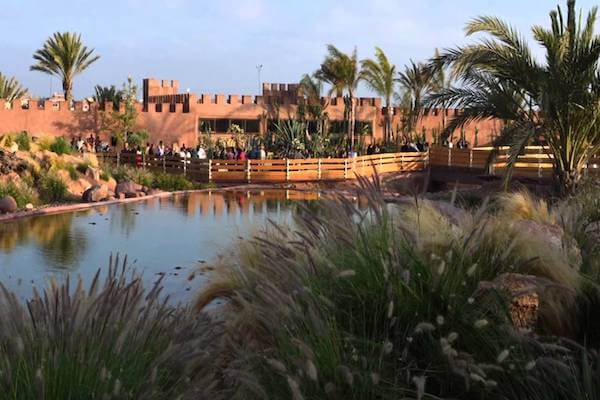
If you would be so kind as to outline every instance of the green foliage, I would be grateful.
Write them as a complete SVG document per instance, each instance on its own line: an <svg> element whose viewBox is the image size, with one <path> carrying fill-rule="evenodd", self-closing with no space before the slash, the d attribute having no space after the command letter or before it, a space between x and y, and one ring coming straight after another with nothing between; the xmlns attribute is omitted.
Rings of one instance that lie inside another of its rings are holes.
<svg viewBox="0 0 600 400"><path fill-rule="evenodd" d="M66 183L58 176L55 173L47 172L40 177L38 183L38 190L41 198L44 203L58 203L68 201L68 192Z"/></svg>
<svg viewBox="0 0 600 400"><path fill-rule="evenodd" d="M72 101L72 90L74 78L85 70L92 64L99 59L99 55L93 55L94 49L89 49L83 44L80 34L69 32L57 32L47 39L42 48L36 51L33 56L36 63L29 68L33 71L38 71L55 76L62 80L62 86L64 90L65 100Z"/></svg>
<svg viewBox="0 0 600 400"><path fill-rule="evenodd" d="M600 328L591 316L593 304L600 304L599 297L591 296L583 283L591 276L580 274L579 269L599 257L598 248L581 254L571 238L578 220L598 221L592 195L551 205L522 193L497 199L493 210L485 202L469 211L444 203L415 199L414 203L392 208L385 204L376 184L361 179L360 206L343 198L322 202L315 208L299 210L293 230L280 226L265 231L242 248L198 298L196 306L201 309L218 297L227 297L228 337L235 338L236 359L240 360L237 372L241 378L236 396L252 398L257 391L266 398L415 399L459 398L480 399L585 399L584 393L598 393L600 368L597 350ZM513 308L512 296L524 296L535 290L541 304L530 327L536 334L529 334L514 327L520 315ZM521 276L535 288L513 295L499 283L506 276ZM579 342L552 338L564 335L581 338ZM597 300L581 313L584 298ZM598 200L598 188L592 191Z"/></svg>
<svg viewBox="0 0 600 400"><path fill-rule="evenodd" d="M8 195L12 196L15 200L19 208L23 208L30 203L34 205L39 203L37 194L33 188L23 181L18 184L13 182L9 182L7 183L0 183L0 198Z"/></svg>
<svg viewBox="0 0 600 400"><path fill-rule="evenodd" d="M143 129L129 134L127 137L127 141L130 146L136 148L134 147L140 146L140 147L144 146L144 145L147 140L149 136L149 134L147 130Z"/></svg>
<svg viewBox="0 0 600 400"><path fill-rule="evenodd" d="M17 144L19 146L19 150L24 151L29 151L30 149L30 140L28 135L26 132L22 132L17 134L14 140Z"/></svg>
<svg viewBox="0 0 600 400"><path fill-rule="evenodd" d="M94 100L99 103L112 102L113 110L118 111L120 103L122 100L124 94L122 90L118 90L113 84L109 87L104 87L97 84L94 89L95 91Z"/></svg>
<svg viewBox="0 0 600 400"><path fill-rule="evenodd" d="M195 185L191 181L187 180L184 176L180 175L175 175L169 174L162 173L155 175L151 186L165 191L175 191L190 190L195 189Z"/></svg>
<svg viewBox="0 0 600 400"><path fill-rule="evenodd" d="M78 179L79 177L78 173L78 169L72 164L67 164L65 167L65 169L69 174L70 179L74 181Z"/></svg>
<svg viewBox="0 0 600 400"><path fill-rule="evenodd" d="M485 35L478 41L463 47L448 50L435 60L438 65L451 66L460 80L459 84L445 89L428 99L428 106L454 106L465 111L452 119L446 129L446 136L468 124L493 118L506 122L502 133L495 143L510 146L506 181L510 179L512 169L524 147L542 138L552 155L557 186L564 195L572 193L580 182L590 157L600 151L600 127L598 120L600 113L600 77L597 73L600 59L600 36L595 33L595 23L597 19L597 8L593 8L586 16L582 12L578 15L575 0L567 0L567 14L560 9L550 12L550 27L533 26L531 32L544 53L544 57L534 57L535 52L511 24L492 16L477 17L468 23L465 29L468 35Z"/></svg>
<svg viewBox="0 0 600 400"><path fill-rule="evenodd" d="M100 179L106 181L108 181L111 177L110 173L106 171L102 171L100 174Z"/></svg>
<svg viewBox="0 0 600 400"><path fill-rule="evenodd" d="M91 165L92 164L88 161L83 161L85 162L78 163L76 167L77 171L83 174L85 174L87 170Z"/></svg>
<svg viewBox="0 0 600 400"><path fill-rule="evenodd" d="M126 259L121 266L118 258L110 261L106 276L102 278L99 271L86 291L81 282L71 286L69 278L60 286L54 281L41 293L35 291L32 299L25 304L16 296L2 287L0 294L0 330L3 334L3 344L0 348L0 368L6 373L0 381L0 399L15 400L104 398L109 399L142 399L219 398L216 388L211 388L211 370L218 364L209 355L209 350L220 338L208 317L192 315L188 308L172 306L164 302L159 281L149 290L145 291L139 276L126 270Z"/></svg>
<svg viewBox="0 0 600 400"><path fill-rule="evenodd" d="M23 88L21 84L17 81L15 77L9 78L1 73L0 74L0 98L8 102L12 103L16 99L23 97L27 94L27 89Z"/></svg>
<svg viewBox="0 0 600 400"><path fill-rule="evenodd" d="M57 137L49 146L49 150L59 155L68 154L70 154L72 150L70 143L69 143L62 137Z"/></svg>

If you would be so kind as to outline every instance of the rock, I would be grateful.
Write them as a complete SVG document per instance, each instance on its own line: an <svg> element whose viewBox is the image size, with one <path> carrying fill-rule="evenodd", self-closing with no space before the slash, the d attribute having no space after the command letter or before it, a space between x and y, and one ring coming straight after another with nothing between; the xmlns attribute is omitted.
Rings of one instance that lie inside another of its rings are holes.
<svg viewBox="0 0 600 400"><path fill-rule="evenodd" d="M117 196L121 193L136 193L142 189L142 186L138 184L131 181L126 181L122 182L118 182L115 188L115 193Z"/></svg>
<svg viewBox="0 0 600 400"><path fill-rule="evenodd" d="M116 188L117 183L115 179L111 177L109 177L109 178L106 182L107 186L109 190L109 191L114 193Z"/></svg>
<svg viewBox="0 0 600 400"><path fill-rule="evenodd" d="M8 195L0 199L0 213L12 213L16 211L18 207L17 206L15 199L11 196Z"/></svg>
<svg viewBox="0 0 600 400"><path fill-rule="evenodd" d="M542 286L537 282L541 279L534 276L511 273L501 274L491 282L480 282L479 289L491 289L504 291L508 295L511 302L510 307L510 315L513 325L517 328L528 330L533 330L537 324L540 301L539 292Z"/></svg>
<svg viewBox="0 0 600 400"><path fill-rule="evenodd" d="M116 193L116 198L119 198L117 199L122 200L126 198L125 193L118 193L117 195Z"/></svg>
<svg viewBox="0 0 600 400"><path fill-rule="evenodd" d="M577 266L581 264L581 252L577 244L573 239L566 236L563 228L558 225L540 223L530 220L520 220L515 223L516 229L524 235L539 238L551 248L558 253L565 252L567 255L570 262Z"/></svg>
<svg viewBox="0 0 600 400"><path fill-rule="evenodd" d="M136 198L140 196L138 196L139 192L127 192L125 193L124 194L125 198ZM120 194L122 194L121 192Z"/></svg>
<svg viewBox="0 0 600 400"><path fill-rule="evenodd" d="M82 201L87 203L98 202L108 197L108 188L104 185L94 185L85 191L82 196Z"/></svg>
<svg viewBox="0 0 600 400"><path fill-rule="evenodd" d="M150 195L155 195L161 193L162 191L158 189L150 189L146 192L148 194L146 195L152 196Z"/></svg>
<svg viewBox="0 0 600 400"><path fill-rule="evenodd" d="M85 176L90 179L92 179L96 181L99 181L100 179L100 173L99 169L90 166L86 168L85 175Z"/></svg>

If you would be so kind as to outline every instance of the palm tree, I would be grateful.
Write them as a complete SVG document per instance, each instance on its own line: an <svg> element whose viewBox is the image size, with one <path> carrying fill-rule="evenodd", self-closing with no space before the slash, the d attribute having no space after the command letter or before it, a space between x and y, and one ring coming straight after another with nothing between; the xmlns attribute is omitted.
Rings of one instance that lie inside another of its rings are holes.
<svg viewBox="0 0 600 400"><path fill-rule="evenodd" d="M348 134L351 144L351 152L354 148L354 144L356 111L356 107L354 95L356 91L361 78L356 48L350 55L346 54L342 52L332 45L327 45L328 54L315 75L320 80L331 85L328 95L330 97L334 94L341 97L346 92L349 105L349 117Z"/></svg>
<svg viewBox="0 0 600 400"><path fill-rule="evenodd" d="M431 69L426 65L422 63L416 63L411 60L410 65L406 66L404 71L399 72L397 80L402 90L400 97L402 103L409 107L405 116L405 134L413 132L419 119L421 118L423 111L423 98L430 92L432 85L432 78Z"/></svg>
<svg viewBox="0 0 600 400"><path fill-rule="evenodd" d="M96 84L94 98L96 102L101 103L112 102L114 110L118 110L120 103L122 101L124 94L123 90L119 90L113 85L104 87Z"/></svg>
<svg viewBox="0 0 600 400"><path fill-rule="evenodd" d="M533 139L540 139L548 145L558 185L563 194L572 193L579 183L590 157L600 151L600 77L599 73L600 37L593 32L598 8L592 8L583 25L575 13L575 0L569 0L566 21L560 7L550 13L551 26L549 30L538 25L532 28L533 36L545 52L545 62L536 61L526 41L508 24L494 17L478 17L467 24L466 34L487 33L489 37L473 44L448 51L439 58L440 62L452 66L462 81L460 87L451 87L429 98L428 104L453 104L465 110L450 122L446 132L474 121L495 118L506 121L506 125L499 139L510 146L507 179L519 155Z"/></svg>
<svg viewBox="0 0 600 400"><path fill-rule="evenodd" d="M391 141L393 136L392 131L392 121L393 115L392 100L395 90L395 82L396 66L390 63L387 57L381 48L375 46L375 60L371 59L366 59L361 61L361 72L362 78L371 90L375 92L380 96L384 98L386 110L385 121L385 136L387 141Z"/></svg>
<svg viewBox="0 0 600 400"><path fill-rule="evenodd" d="M437 48L435 51L434 57L429 65L431 77L431 81L430 85L431 93L439 93L451 87L452 83L452 78L451 74L448 74L447 69L443 62L440 61L440 54ZM443 112L442 119L442 130L445 130L447 122L447 105L443 104L441 107Z"/></svg>
<svg viewBox="0 0 600 400"><path fill-rule="evenodd" d="M72 98L73 83L75 76L81 73L93 63L99 59L99 55L93 55L94 49L88 49L81 40L81 35L69 32L55 32L53 36L47 39L42 48L36 51L32 57L38 62L31 66L30 70L35 71L39 71L59 77L62 81L62 85L66 101L70 102Z"/></svg>
<svg viewBox="0 0 600 400"><path fill-rule="evenodd" d="M16 99L23 97L27 94L27 89L23 88L21 84L17 81L15 77L9 78L1 73L0 74L0 98L8 102L12 103Z"/></svg>
<svg viewBox="0 0 600 400"><path fill-rule="evenodd" d="M324 130L324 125L326 117L325 111L329 104L329 97L323 104L321 100L321 95L323 91L323 82L313 75L304 74L299 83L299 95L305 99L306 103L305 108L309 115L317 124L317 130L321 135Z"/></svg>

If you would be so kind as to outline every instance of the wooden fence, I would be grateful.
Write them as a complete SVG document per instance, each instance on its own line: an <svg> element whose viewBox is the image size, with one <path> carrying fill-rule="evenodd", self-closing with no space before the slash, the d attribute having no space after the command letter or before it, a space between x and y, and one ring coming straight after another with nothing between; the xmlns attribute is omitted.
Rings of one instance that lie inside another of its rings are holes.
<svg viewBox="0 0 600 400"><path fill-rule="evenodd" d="M444 167L463 168L477 170L488 173L492 175L500 175L504 173L506 169L509 156L508 153L508 147L502 147L498 148L498 152L493 162L488 164L488 161L493 148L489 147L483 147L471 149L452 149L444 147L435 147L430 149L429 160L431 166L436 167ZM518 158L514 166L513 175L521 177L547 178L552 177L554 173L553 166L553 155L549 153L549 148L544 146L527 146L525 150ZM591 172L596 172L600 166L600 157L595 157L590 160L587 169Z"/></svg>
<svg viewBox="0 0 600 400"><path fill-rule="evenodd" d="M268 182L329 181L353 179L357 176L371 175L376 171L380 173L408 171L418 171L426 169L429 160L428 153L408 152L410 153L392 153L362 156L354 158L284 159L262 160L216 160L184 159L177 157L138 156L126 153L97 153L99 160L115 165L128 165L146 168L155 172L160 172L183 175L192 180L203 182Z"/></svg>

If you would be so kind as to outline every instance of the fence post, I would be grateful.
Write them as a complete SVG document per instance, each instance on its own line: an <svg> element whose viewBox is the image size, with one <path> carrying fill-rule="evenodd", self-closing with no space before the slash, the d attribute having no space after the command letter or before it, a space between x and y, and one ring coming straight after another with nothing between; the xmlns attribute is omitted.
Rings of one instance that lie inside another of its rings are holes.
<svg viewBox="0 0 600 400"><path fill-rule="evenodd" d="M247 182L250 183L251 181L251 160L247 159L245 165L245 173Z"/></svg>
<svg viewBox="0 0 600 400"><path fill-rule="evenodd" d="M400 171L404 171L404 153L400 153L401 155L400 166L400 168L401 166Z"/></svg>
<svg viewBox="0 0 600 400"><path fill-rule="evenodd" d="M448 147L448 167L451 167L452 165L452 148Z"/></svg>
<svg viewBox="0 0 600 400"><path fill-rule="evenodd" d="M344 180L348 179L347 178L348 161L347 157L345 160L344 158Z"/></svg>
<svg viewBox="0 0 600 400"><path fill-rule="evenodd" d="M469 169L472 169L473 161L473 151L471 148L469 151Z"/></svg>
<svg viewBox="0 0 600 400"><path fill-rule="evenodd" d="M427 150L426 158L424 162L424 169L426 169L430 167L431 148L432 147L428 147Z"/></svg>
<svg viewBox="0 0 600 400"><path fill-rule="evenodd" d="M209 183L212 182L212 159L209 159L208 162L208 181Z"/></svg>
<svg viewBox="0 0 600 400"><path fill-rule="evenodd" d="M183 160L183 173L184 177L187 176L187 159L184 155Z"/></svg>
<svg viewBox="0 0 600 400"><path fill-rule="evenodd" d="M286 182L288 182L290 178L289 163L289 159L287 158L285 159L286 175Z"/></svg>
<svg viewBox="0 0 600 400"><path fill-rule="evenodd" d="M538 149L538 179L541 179L542 177L542 168L541 159L542 149L541 145Z"/></svg>
<svg viewBox="0 0 600 400"><path fill-rule="evenodd" d="M318 159L317 168L317 176L318 180L321 180L321 158Z"/></svg>

